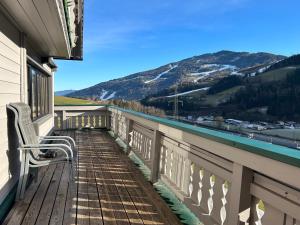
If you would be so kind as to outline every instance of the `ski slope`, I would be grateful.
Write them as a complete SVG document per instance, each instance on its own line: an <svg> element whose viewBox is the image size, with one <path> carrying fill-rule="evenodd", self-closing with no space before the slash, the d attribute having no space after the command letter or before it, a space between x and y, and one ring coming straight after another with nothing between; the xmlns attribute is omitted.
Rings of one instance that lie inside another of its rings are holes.
<svg viewBox="0 0 300 225"><path fill-rule="evenodd" d="M189 91L180 93L173 95L165 96L168 98L174 97L177 96L181 96L190 94L196 92L201 91L205 91L209 89L211 87L206 87L204 88L196 89Z"/></svg>
<svg viewBox="0 0 300 225"><path fill-rule="evenodd" d="M154 78L154 79L146 81L143 83L148 84L154 82L159 79L164 75L168 73L172 70L178 67L178 65L172 66L173 65L169 65L170 69L168 69L168 70L161 73Z"/></svg>

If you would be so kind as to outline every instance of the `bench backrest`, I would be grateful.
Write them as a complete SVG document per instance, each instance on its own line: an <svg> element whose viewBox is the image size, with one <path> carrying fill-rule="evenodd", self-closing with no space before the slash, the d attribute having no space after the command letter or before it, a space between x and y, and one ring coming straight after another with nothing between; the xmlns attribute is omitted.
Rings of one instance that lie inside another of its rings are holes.
<svg viewBox="0 0 300 225"><path fill-rule="evenodd" d="M30 144L31 145L39 144L39 140L35 130L34 127L31 117L31 110L29 106L27 104L23 103L10 103L8 107L10 109L14 112L15 116L15 126L19 140L21 146ZM39 150L31 152L37 157L39 153Z"/></svg>

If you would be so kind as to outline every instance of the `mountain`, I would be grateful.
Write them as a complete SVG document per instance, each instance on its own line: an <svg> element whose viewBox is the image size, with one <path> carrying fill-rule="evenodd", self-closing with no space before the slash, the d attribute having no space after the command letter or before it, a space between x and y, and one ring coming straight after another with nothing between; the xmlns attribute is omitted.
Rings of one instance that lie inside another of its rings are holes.
<svg viewBox="0 0 300 225"><path fill-rule="evenodd" d="M184 84L177 86L177 96L180 96L179 111L181 115L190 115L199 116L207 115L222 116L227 118L231 118L254 121L274 121L281 120L300 121L300 55L295 55L280 61L265 69L254 72L248 69L249 76L241 76L233 75L225 77L217 81L208 88L199 88ZM153 106L165 110L168 114L172 114L173 108L173 98L176 91L174 87L163 90L157 93L146 97L140 102L146 106Z"/></svg>
<svg viewBox="0 0 300 225"><path fill-rule="evenodd" d="M65 96L72 93L76 91L77 90L65 90L61 91L57 91L53 94L56 96Z"/></svg>
<svg viewBox="0 0 300 225"><path fill-rule="evenodd" d="M89 98L106 100L111 99L140 100L150 95L156 94L162 90L169 89L176 84L180 83L185 84L187 91L192 91L197 89L208 88L210 87L219 80L230 75L251 76L264 71L277 62L286 58L285 56L277 55L266 53L232 52L234 51L220 51L220 52L205 54L185 59L177 62L173 62L155 69L134 74L124 77L100 83L94 86L88 88L73 92L67 95L70 97Z"/></svg>

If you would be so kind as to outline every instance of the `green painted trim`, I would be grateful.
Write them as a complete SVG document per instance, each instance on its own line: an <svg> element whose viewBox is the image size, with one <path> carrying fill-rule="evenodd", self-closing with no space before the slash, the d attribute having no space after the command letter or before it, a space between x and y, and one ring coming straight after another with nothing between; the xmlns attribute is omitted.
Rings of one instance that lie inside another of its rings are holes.
<svg viewBox="0 0 300 225"><path fill-rule="evenodd" d="M70 47L72 46L71 42L71 38L70 23L70 18L68 8L68 2L69 1L65 0L63 2L65 14L67 26L68 34L69 41L70 43Z"/></svg>
<svg viewBox="0 0 300 225"><path fill-rule="evenodd" d="M6 217L10 211L13 205L15 200L15 196L17 191L17 187L18 183L15 184L15 185L6 197L0 206L0 223L1 225L4 221Z"/></svg>
<svg viewBox="0 0 300 225"><path fill-rule="evenodd" d="M188 132L199 136L205 138L224 144L234 147L256 154L269 158L291 165L295 166L300 168L300 151L298 150L282 146L272 144L265 142L235 135L200 127L195 126L180 122L154 116L131 110L123 109L118 107L112 106L108 107L114 109L124 112L155 122Z"/></svg>

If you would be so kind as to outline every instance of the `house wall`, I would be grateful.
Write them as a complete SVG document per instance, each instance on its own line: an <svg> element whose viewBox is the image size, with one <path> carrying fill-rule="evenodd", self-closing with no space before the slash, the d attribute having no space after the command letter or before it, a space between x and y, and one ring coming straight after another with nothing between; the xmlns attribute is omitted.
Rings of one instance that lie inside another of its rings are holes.
<svg viewBox="0 0 300 225"><path fill-rule="evenodd" d="M10 117L7 112L6 107L7 103L21 101L21 82L22 78L21 73L21 61L25 60L21 58L21 34L18 30L4 15L0 13L0 85L0 162L1 160L0 169L0 203L6 196L14 185L16 181L18 166L18 155L16 150L9 150L9 144L12 148L16 146L16 143L8 143L13 142L7 133L9 132L8 125L8 117ZM16 138L15 134L9 133L13 136Z"/></svg>
<svg viewBox="0 0 300 225"><path fill-rule="evenodd" d="M17 150L18 142L13 126L12 115L6 110L6 105L12 102L23 102L27 103L28 99L27 92L27 52L32 57L37 60L42 58L33 50L32 46L26 38L26 34L24 34L11 22L11 18L3 14L0 10L0 92L0 171L0 205L15 185L19 175L19 154ZM35 127L39 135L47 135L54 125L53 112L35 122ZM47 70L52 71L47 66L43 65Z"/></svg>

